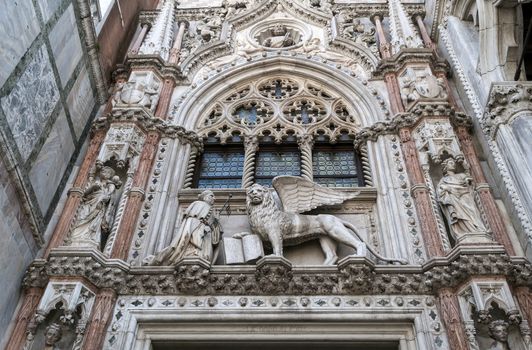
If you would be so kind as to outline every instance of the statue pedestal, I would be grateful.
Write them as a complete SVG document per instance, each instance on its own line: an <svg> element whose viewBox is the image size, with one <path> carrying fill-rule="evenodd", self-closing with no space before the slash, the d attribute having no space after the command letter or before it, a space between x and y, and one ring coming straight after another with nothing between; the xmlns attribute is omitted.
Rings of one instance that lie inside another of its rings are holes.
<svg viewBox="0 0 532 350"><path fill-rule="evenodd" d="M492 238L490 234L486 233L468 233L460 236L456 241L457 245L468 244L484 244L495 245L497 244Z"/></svg>

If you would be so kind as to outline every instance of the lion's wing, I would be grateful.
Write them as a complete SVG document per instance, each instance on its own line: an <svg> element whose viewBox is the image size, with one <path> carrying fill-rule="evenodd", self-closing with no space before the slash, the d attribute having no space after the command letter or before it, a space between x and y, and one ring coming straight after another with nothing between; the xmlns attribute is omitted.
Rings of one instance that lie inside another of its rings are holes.
<svg viewBox="0 0 532 350"><path fill-rule="evenodd" d="M352 192L348 193L325 187L301 177L291 176L278 176L273 179L272 184L275 190L276 190L283 205L284 211L294 213L303 213L322 206L340 204L346 200L356 197L360 192Z"/></svg>

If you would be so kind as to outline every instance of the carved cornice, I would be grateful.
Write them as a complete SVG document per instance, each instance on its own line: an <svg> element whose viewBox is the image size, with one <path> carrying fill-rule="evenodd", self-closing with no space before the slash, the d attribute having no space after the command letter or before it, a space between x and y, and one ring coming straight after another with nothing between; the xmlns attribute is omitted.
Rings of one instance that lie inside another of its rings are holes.
<svg viewBox="0 0 532 350"><path fill-rule="evenodd" d="M388 16L388 3L343 3L341 4L337 4L334 9L337 11L347 11L348 13L355 14L358 16L366 16L371 17L376 15L380 15L383 18ZM405 9L408 15L420 14L424 16L425 12L425 6L421 4L417 3L408 3L402 2Z"/></svg>
<svg viewBox="0 0 532 350"><path fill-rule="evenodd" d="M532 82L503 82L492 84L489 95L486 111L481 120L481 125L485 133L493 139L495 139L499 125L508 123L516 114L525 111L532 111Z"/></svg>
<svg viewBox="0 0 532 350"><path fill-rule="evenodd" d="M474 276L504 276L512 286L532 286L532 265L524 258L508 257L501 246L474 247L456 247L448 256L436 258L421 266L376 265L366 258L348 257L341 260L337 266L293 266L284 258L263 258L257 265L229 266L211 266L206 260L189 258L182 261L175 267L136 267L119 260L105 258L100 252L93 250L83 250L64 247L53 249L48 260L35 260L28 269L23 283L23 287L44 287L49 279L59 280L80 277L100 288L111 288L119 294L136 294L167 295L183 293L194 295L299 294L309 295L384 294L401 295L422 294L436 294L439 289L459 286Z"/></svg>
<svg viewBox="0 0 532 350"><path fill-rule="evenodd" d="M91 134L103 129L107 131L112 123L133 123L146 132L150 132L154 131L159 133L162 138L167 138L178 139L184 143L191 144L200 149L202 149L202 139L198 136L196 132L188 130L180 126L170 124L162 119L154 117L152 113L147 109L143 107L139 107L135 108L114 108L111 113L94 121L92 127Z"/></svg>
<svg viewBox="0 0 532 350"><path fill-rule="evenodd" d="M173 80L176 85L180 85L186 82L187 78L182 74L180 67L176 64L170 64L162 59L159 55L135 54L128 53L126 64L129 69L144 70L150 70L155 71L164 79L169 79Z"/></svg>
<svg viewBox="0 0 532 350"><path fill-rule="evenodd" d="M470 128L473 126L471 118L462 112L458 112L446 102L430 102L418 101L412 108L410 112L396 114L390 121L378 122L368 127L361 129L355 136L354 142L355 148L358 148L368 141L376 141L379 136L390 134L398 134L400 128L410 128L415 126L422 118L439 117L444 116L449 118L452 125L456 127L463 126Z"/></svg>
<svg viewBox="0 0 532 350"><path fill-rule="evenodd" d="M448 62L444 59L440 57L430 48L410 48L408 49L403 49L393 56L386 59L382 59L376 70L374 72L374 78L382 79L386 73L396 73L402 70L407 65L413 65L421 63L430 65L433 74L441 74L439 73L447 74L450 69Z"/></svg>

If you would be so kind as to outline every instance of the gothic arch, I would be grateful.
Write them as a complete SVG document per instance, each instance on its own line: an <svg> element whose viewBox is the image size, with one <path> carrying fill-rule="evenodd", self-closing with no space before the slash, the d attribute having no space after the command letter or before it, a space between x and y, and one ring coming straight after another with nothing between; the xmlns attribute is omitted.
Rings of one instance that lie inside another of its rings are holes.
<svg viewBox="0 0 532 350"><path fill-rule="evenodd" d="M317 84L321 85L329 91L335 92L351 105L360 122L360 127L366 127L385 119L387 114L384 103L375 89L369 86L367 82L348 75L339 69L335 69L323 63L310 59L303 59L287 56L280 56L251 62L243 66L234 67L220 73L216 78L208 80L197 86L192 85L188 91L182 95L179 107L174 115L174 123L189 129L194 129L203 114L212 101L216 100L231 90L245 82L267 77L271 75L310 79Z"/></svg>

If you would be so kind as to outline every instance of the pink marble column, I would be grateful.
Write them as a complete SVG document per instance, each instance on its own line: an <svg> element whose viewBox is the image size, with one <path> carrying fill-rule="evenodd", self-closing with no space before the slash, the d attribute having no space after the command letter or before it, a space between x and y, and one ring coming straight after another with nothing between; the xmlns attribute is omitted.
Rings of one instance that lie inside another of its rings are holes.
<svg viewBox="0 0 532 350"><path fill-rule="evenodd" d="M384 31L382 27L381 16L377 14L373 18L376 27L376 31L379 43L379 48L381 55L383 59L391 57L390 44L388 43L384 33Z"/></svg>
<svg viewBox="0 0 532 350"><path fill-rule="evenodd" d="M141 27L141 31L135 40L132 47L131 46L130 54L136 55L138 52L143 41L145 37L149 27L148 24L142 24Z"/></svg>
<svg viewBox="0 0 532 350"><path fill-rule="evenodd" d="M116 240L113 246L111 254L111 258L116 258L126 260L128 255L129 250L134 232L134 230L143 201L146 186L155 158L160 138L158 132L150 132L147 136L133 180L132 187L129 193L120 224L116 236Z"/></svg>
<svg viewBox="0 0 532 350"><path fill-rule="evenodd" d="M101 289L95 299L90 318L86 329L84 341L82 347L83 350L99 350L103 348L103 342L105 337L105 333L111 319L116 299L116 292L111 289Z"/></svg>
<svg viewBox="0 0 532 350"><path fill-rule="evenodd" d="M163 83L161 90L160 95L155 113L155 116L162 119L166 119L173 92L175 85L173 79L166 78Z"/></svg>
<svg viewBox="0 0 532 350"><path fill-rule="evenodd" d="M179 58L179 54L182 44L184 34L187 27L188 23L184 21L183 21L181 22L180 22L178 31L172 48L170 51L169 63L174 64L178 62Z"/></svg>
<svg viewBox="0 0 532 350"><path fill-rule="evenodd" d="M465 331L461 319L458 299L450 288L444 288L439 291L438 296L438 306L440 314L440 318L445 325L449 342L450 350L468 350L469 348L467 344Z"/></svg>
<svg viewBox="0 0 532 350"><path fill-rule="evenodd" d="M423 41L425 46L425 47L433 49L435 49L435 46L427 32L422 16L420 14L416 14L415 17L416 22Z"/></svg>
<svg viewBox="0 0 532 350"><path fill-rule="evenodd" d="M81 200L83 194L83 190L88 180L89 173L95 162L99 152L100 148L105 136L105 130L98 130L92 137L87 152L71 189L69 190L67 199L59 220L52 235L51 239L45 252L44 257L47 258L50 252L50 250L61 245L66 237L71 225Z"/></svg>
<svg viewBox="0 0 532 350"><path fill-rule="evenodd" d="M25 290L22 306L18 311L15 320L15 324L6 348L5 350L20 350L24 345L26 338L26 331L29 323L36 311L36 309L44 292L44 290L40 288L32 288Z"/></svg>
<svg viewBox="0 0 532 350"><path fill-rule="evenodd" d="M409 129L403 127L400 131L401 146L405 162L407 172L412 185L412 194L416 208L421 229L427 251L429 257L444 256L444 251L442 242L439 236L439 231L437 221L432 206L430 195L425 183L425 179L419 162L419 158L417 149Z"/></svg>
<svg viewBox="0 0 532 350"><path fill-rule="evenodd" d="M456 128L456 132L465 158L470 167L471 174L476 185L480 201L483 207L490 227L493 233L495 240L504 246L508 254L515 255L515 251L509 237L501 214L497 206L494 198L490 190L483 172L477 155L472 142L471 136L466 128L462 126Z"/></svg>
<svg viewBox="0 0 532 350"><path fill-rule="evenodd" d="M516 297L518 302L524 318L528 321L529 325L532 325L532 293L530 288L524 286L515 288L514 293Z"/></svg>

